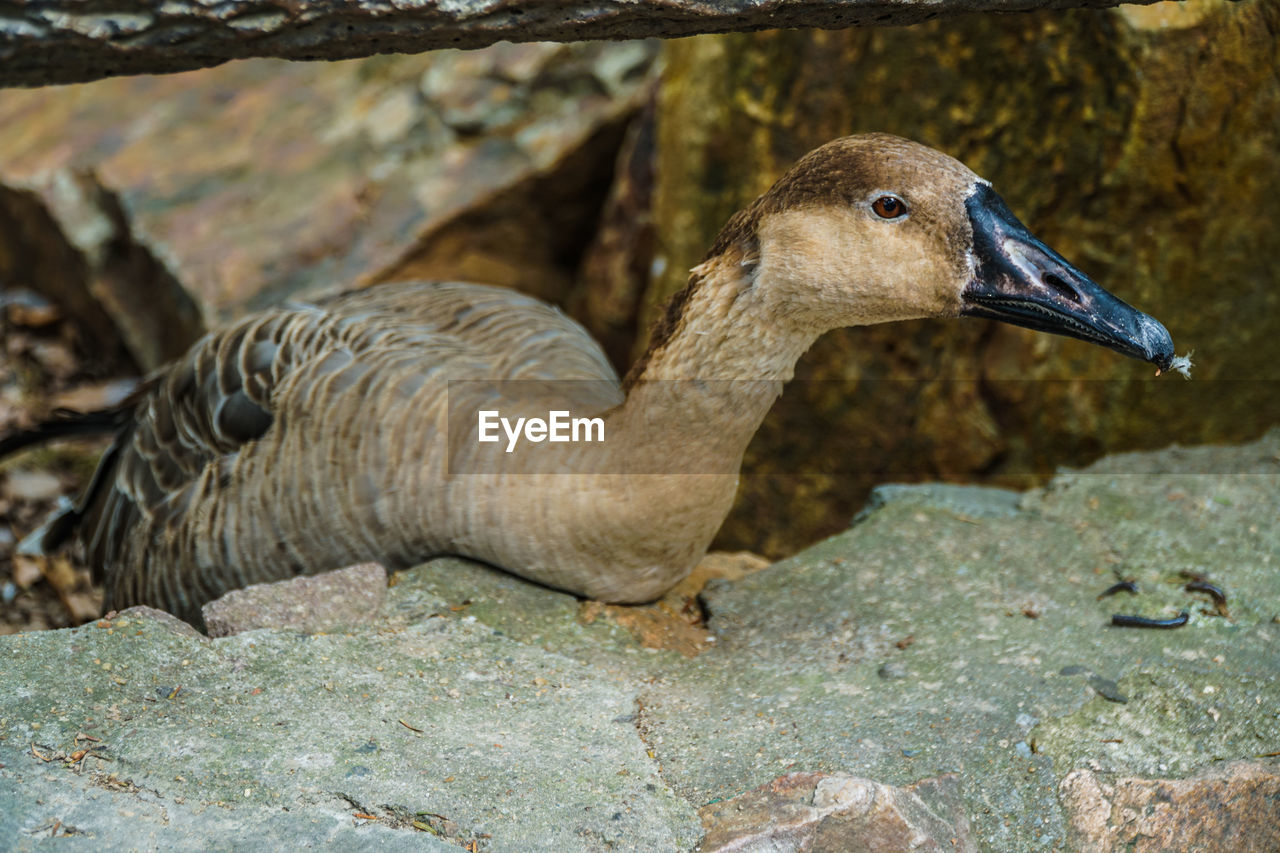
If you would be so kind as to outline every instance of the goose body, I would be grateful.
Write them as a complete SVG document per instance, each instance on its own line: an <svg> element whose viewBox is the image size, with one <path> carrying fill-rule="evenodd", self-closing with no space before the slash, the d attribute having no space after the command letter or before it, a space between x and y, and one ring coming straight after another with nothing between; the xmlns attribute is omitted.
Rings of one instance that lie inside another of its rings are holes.
<svg viewBox="0 0 1280 853"><path fill-rule="evenodd" d="M913 318L973 314L1084 338L1167 368L1173 363L1172 341L1162 325L1107 293L1034 238L985 183L956 160L891 135L841 138L811 153L752 205L732 218L656 330L649 350L622 383L586 330L548 305L506 289L466 283L401 282L253 315L203 338L183 357L152 377L118 417L119 432L81 503L47 528L45 547L76 533L106 588L108 608L149 603L200 625L200 606L230 589L374 559L394 569L445 553L472 557L553 587L612 602L650 601L685 576L700 559L731 506L743 451L805 350L829 328ZM503 442L479 442L479 412L513 418L559 411L601 420L602 441L527 443L511 454Z"/></svg>

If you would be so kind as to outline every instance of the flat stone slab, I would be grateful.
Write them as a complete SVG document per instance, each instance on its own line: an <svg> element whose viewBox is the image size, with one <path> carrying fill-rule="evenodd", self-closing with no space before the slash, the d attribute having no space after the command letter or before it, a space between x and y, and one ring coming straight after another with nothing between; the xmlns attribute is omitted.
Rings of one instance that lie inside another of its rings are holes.
<svg viewBox="0 0 1280 853"><path fill-rule="evenodd" d="M851 529L769 569L729 573L707 585L689 619L708 636L698 644L667 646L634 629L644 612L616 613L464 560L441 559L395 575L378 614L339 633L307 635L290 628L263 628L212 641L164 615L138 610L76 629L0 637L0 836L25 844L73 830L97 847L191 845L200 837L252 838L248 849L279 849L281 836L354 848L445 840L486 850L691 850L708 840L730 850L772 843L771 827L790 820L794 836L843 838L876 802L890 819L867 844L893 850L892 834L923 827L939 849L1106 849L1194 832L1203 850L1266 849L1280 820L1280 582L1280 430L1250 445L1117 456L1023 494L929 486L888 488ZM1113 612L1159 617L1186 610L1189 624L1171 631L1112 627ZM1204 577L1226 591L1226 616L1206 594L1185 588L1190 576ZM1098 598L1118 578L1134 579L1139 593ZM1221 821L1199 820L1230 794L1236 806Z"/></svg>
<svg viewBox="0 0 1280 853"><path fill-rule="evenodd" d="M303 810L246 806L230 809L214 804L179 802L127 784L118 785L100 775L71 776L60 763L51 763L48 769L11 775L0 789L0 832L4 833L6 851L27 851L50 847L79 850L125 849L140 850L196 850L211 851L320 849L414 851L429 853L456 853L458 846L437 838L397 830L376 821L354 820L345 804L315 804Z"/></svg>
<svg viewBox="0 0 1280 853"><path fill-rule="evenodd" d="M58 819L107 849L134 842L121 810L153 815L176 804L188 819L156 832L166 847L214 837L243 811L247 824L300 832L316 841L360 841L366 847L384 838L370 823L411 836L436 835L492 850L687 849L700 835L696 811L668 788L637 731L635 687L569 659L514 643L474 620L433 618L408 628L341 635L305 635L290 631L252 631L213 641L176 624L130 613L74 630L10 636L0 654L5 673L0 721L0 790L8 791L0 819L0 838L33 838ZM49 800L48 791L59 786L77 793L96 787L116 794L85 807L76 793ZM254 849L281 849L266 837ZM123 804L120 793L138 798L134 806Z"/></svg>

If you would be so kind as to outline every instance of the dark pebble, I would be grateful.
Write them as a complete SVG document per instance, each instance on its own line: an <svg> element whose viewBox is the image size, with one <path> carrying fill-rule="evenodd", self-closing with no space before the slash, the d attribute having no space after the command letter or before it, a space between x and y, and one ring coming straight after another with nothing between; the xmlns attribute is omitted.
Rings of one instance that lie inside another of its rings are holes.
<svg viewBox="0 0 1280 853"><path fill-rule="evenodd" d="M1089 678L1089 685L1100 695L1107 700L1118 703L1127 703L1128 699L1126 695L1121 692L1116 682L1097 675L1094 675Z"/></svg>

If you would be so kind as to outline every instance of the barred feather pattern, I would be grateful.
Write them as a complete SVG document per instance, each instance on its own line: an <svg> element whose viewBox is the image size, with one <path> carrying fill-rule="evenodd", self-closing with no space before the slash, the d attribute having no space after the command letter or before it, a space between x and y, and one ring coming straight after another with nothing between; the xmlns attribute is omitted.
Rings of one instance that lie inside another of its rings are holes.
<svg viewBox="0 0 1280 853"><path fill-rule="evenodd" d="M262 312L203 338L181 359L150 379L125 430L119 434L80 509L79 534L105 588L108 609L148 603L199 625L201 605L233 588L337 568L358 560L377 559L394 568L458 550L458 536L446 522L451 486L439 448L445 428L446 380L500 376L508 379L595 380L607 390L597 409L621 402L617 377L599 347L579 325L544 303L504 289L471 284L420 282L384 285L319 302Z"/></svg>

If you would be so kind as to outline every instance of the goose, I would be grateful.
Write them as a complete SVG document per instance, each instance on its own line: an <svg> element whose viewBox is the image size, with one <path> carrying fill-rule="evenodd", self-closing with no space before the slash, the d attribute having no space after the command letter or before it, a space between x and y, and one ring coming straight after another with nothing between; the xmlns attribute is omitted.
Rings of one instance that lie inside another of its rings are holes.
<svg viewBox="0 0 1280 853"><path fill-rule="evenodd" d="M105 590L107 609L150 604L202 628L201 605L233 589L375 560L395 570L441 555L467 556L553 588L612 603L650 602L684 578L701 559L732 505L744 450L804 353L820 335L835 328L929 317L981 317L1083 339L1166 369L1185 369L1164 326L1106 291L1033 236L988 183L959 162L926 146L883 133L837 138L804 156L766 192L730 219L655 327L648 349L622 382L584 328L545 303L510 290L470 282L389 283L254 314L202 337L184 356L150 376L122 407L40 427L0 442L0 455L60 434L111 429L116 435L83 496L27 539L47 552L76 536ZM565 412L585 427L577 442L538 439L568 429Z"/></svg>

